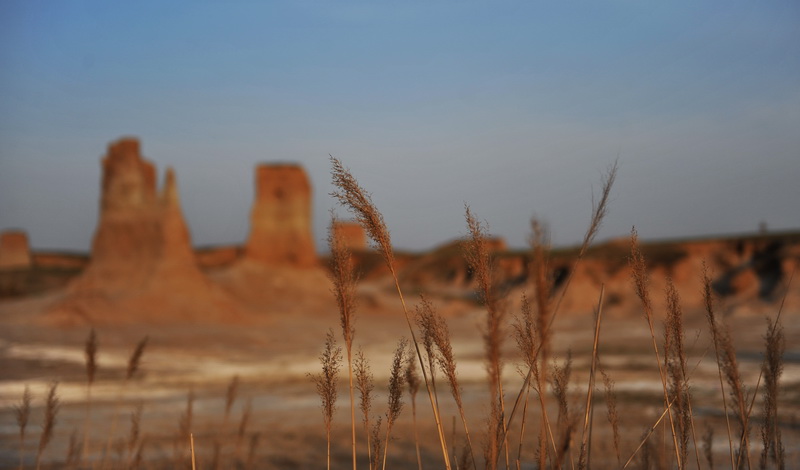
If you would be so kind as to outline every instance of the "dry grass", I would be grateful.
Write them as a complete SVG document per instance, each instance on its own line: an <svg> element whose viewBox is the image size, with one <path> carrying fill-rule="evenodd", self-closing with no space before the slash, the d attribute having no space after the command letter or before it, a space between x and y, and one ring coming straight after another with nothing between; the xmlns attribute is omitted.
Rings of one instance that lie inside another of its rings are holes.
<svg viewBox="0 0 800 470"><path fill-rule="evenodd" d="M345 347L348 371L351 424L352 458L353 469L357 469L356 428L352 356L352 349L355 332L354 321L356 294L355 290L357 279L354 271L352 257L344 242L334 228L338 222L332 212L329 228L328 244L330 252L331 268L331 278L334 287L333 291L340 315L340 324Z"/></svg>
<svg viewBox="0 0 800 470"><path fill-rule="evenodd" d="M58 383L53 383L49 390L46 401L44 417L36 459L36 466L37 470L41 468L42 457L53 436L53 432L56 424L58 411L60 407L60 403L57 394L57 389Z"/></svg>
<svg viewBox="0 0 800 470"><path fill-rule="evenodd" d="M309 376L315 384L320 397L327 442L327 468L330 469L330 441L331 425L336 407L337 391L337 381L342 359L342 352L341 348L336 346L336 341L332 331L327 333L324 349L320 356L320 360L322 367L321 373Z"/></svg>

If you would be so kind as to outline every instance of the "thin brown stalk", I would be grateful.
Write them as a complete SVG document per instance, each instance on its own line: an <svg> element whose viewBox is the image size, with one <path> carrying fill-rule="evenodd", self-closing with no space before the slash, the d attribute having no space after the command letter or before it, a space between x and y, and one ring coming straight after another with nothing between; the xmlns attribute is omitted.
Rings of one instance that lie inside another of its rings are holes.
<svg viewBox="0 0 800 470"><path fill-rule="evenodd" d="M391 432L394 425L402 410L404 404L402 398L404 384L405 380L404 371L404 366L408 342L405 338L401 338L395 350L390 370L390 374L388 392L388 404L386 414L386 433L385 437L382 469L385 470Z"/></svg>
<svg viewBox="0 0 800 470"><path fill-rule="evenodd" d="M371 443L370 470L376 470L379 468L381 451L382 451L381 429L382 421L382 416L378 416L378 417L370 432L371 438Z"/></svg>
<svg viewBox="0 0 800 470"><path fill-rule="evenodd" d="M92 328L85 344L85 357L87 377L86 396L85 413L83 439L82 454L82 460L89 459L89 435L91 427L91 418L92 386L96 376L97 368L97 350L98 346L96 333L94 329Z"/></svg>
<svg viewBox="0 0 800 470"><path fill-rule="evenodd" d="M486 224L479 222L472 213L469 206L465 205L465 215L469 236L465 244L465 256L478 285L478 292L487 311L486 322L483 333L487 372L489 380L490 396L490 413L487 436L486 459L490 470L495 468L503 442L502 438L504 434L503 397L501 386L501 375L502 371L501 356L503 333L502 323L505 312L501 305L496 290L496 281L494 277L494 264L489 248L489 240Z"/></svg>
<svg viewBox="0 0 800 470"><path fill-rule="evenodd" d="M588 387L581 446L578 469L583 470L591 467L591 438L590 423L593 410L593 394L595 386L595 375L597 367L598 348L604 295L604 286L601 286L600 295L595 315L596 320Z"/></svg>
<svg viewBox="0 0 800 470"><path fill-rule="evenodd" d="M194 404L195 398L194 391L190 390L187 395L186 408L180 417L177 438L175 442L174 457L176 467L186 467L186 453L185 442L191 439L194 417Z"/></svg>
<svg viewBox="0 0 800 470"><path fill-rule="evenodd" d="M558 300L548 322L548 332L554 322L563 299L567 292L573 275L600 228L608 210L611 191L618 172L618 165L616 161L609 168L602 180L600 196L597 200L592 195L592 216L577 257L567 277ZM511 424L524 395L528 389L530 381L533 376L533 370L529 368L505 425L506 431ZM544 468L544 461L546 457L546 433L539 433L542 439L539 451L539 458L540 468ZM534 356L538 357L540 351L545 345L540 343ZM539 392L540 400L544 409L543 394ZM543 415L543 420L547 422L546 415ZM507 435L503 435L503 440L507 440Z"/></svg>
<svg viewBox="0 0 800 470"><path fill-rule="evenodd" d="M130 468L134 458L135 452L141 441L141 419L143 408L142 403L139 403L131 415L131 425L127 442L127 453L128 455L126 468Z"/></svg>
<svg viewBox="0 0 800 470"><path fill-rule="evenodd" d="M416 320L422 332L423 341L430 361L429 368L433 379L434 364L438 364L448 381L452 397L456 403L463 426L468 447L473 464L473 468L476 470L476 466L470 434L463 403L462 390L458 380L457 367L452 347L449 330L446 322L436 311L433 305L427 298L423 296L416 312Z"/></svg>
<svg viewBox="0 0 800 470"><path fill-rule="evenodd" d="M372 466L372 453L370 421L369 417L371 412L372 402L372 392L374 388L374 379L368 361L361 348L359 348L354 364L356 380L356 388L359 392L360 398L360 408L362 413L364 430L367 437L368 460Z"/></svg>
<svg viewBox="0 0 800 470"><path fill-rule="evenodd" d="M78 465L79 461L80 454L78 438L78 433L77 429L73 429L72 433L70 435L69 441L67 449L67 453L64 464L64 468L69 469L73 469Z"/></svg>
<svg viewBox="0 0 800 470"><path fill-rule="evenodd" d="M691 438L693 443L697 465L700 469L699 447L697 444L688 378L686 374L686 355L684 346L683 315L679 296L672 279L668 277L666 290L667 310L667 317L665 327L665 334L668 339L665 345L665 359L667 370L671 380L670 393L675 399L677 418L677 428L680 440L681 461L686 463L688 456L689 439Z"/></svg>
<svg viewBox="0 0 800 470"><path fill-rule="evenodd" d="M118 393L113 410L111 425L101 463L101 469L105 470L113 442L115 437L118 420L119 410L129 383L131 379L135 376L139 369L141 364L141 359L148 341L148 337L146 336L139 341L131 354L129 358L123 383Z"/></svg>
<svg viewBox="0 0 800 470"><path fill-rule="evenodd" d="M714 470L713 447L713 441L714 429L711 425L707 423L706 426L706 431L703 436L702 441L702 445L705 459L708 466L709 470Z"/></svg>
<svg viewBox="0 0 800 470"><path fill-rule="evenodd" d="M196 462L195 455L194 440L193 435L194 434L190 433L189 438L190 442L191 460L191 466L192 470L196 470Z"/></svg>
<svg viewBox="0 0 800 470"><path fill-rule="evenodd" d="M620 464L620 445L619 422L619 415L617 409L617 397L614 388L614 382L601 366L600 371L603 378L607 410L607 419L611 425L613 438L613 445L618 464Z"/></svg>
<svg viewBox="0 0 800 470"><path fill-rule="evenodd" d="M538 376L537 351L537 339L539 336L536 330L536 324L531 303L527 295L523 294L521 302L521 313L516 316L512 325L514 337L519 351L524 361L524 367L533 372L537 384L539 383ZM517 466L519 470L522 454L529 402L530 389L533 387L529 384L526 391L522 414L519 436L519 441L517 457ZM520 370L520 373L524 378L525 374L524 370Z"/></svg>
<svg viewBox="0 0 800 470"><path fill-rule="evenodd" d="M745 389L740 375L736 353L730 333L727 327L720 331L718 337L720 345L722 364L721 363L723 373L729 388L732 401L732 405L739 428L740 443L737 452L737 464L735 468L740 468L743 454L748 468L751 468L750 464L749 449L749 427L747 407L747 393Z"/></svg>
<svg viewBox="0 0 800 470"><path fill-rule="evenodd" d="M382 216L371 200L371 195L362 188L351 174L342 164L339 160L331 156L332 172L332 181L339 190L330 194L335 198L353 214L381 253L392 276L395 286L421 369L432 410L436 423L440 446L446 469L451 470L451 466L443 427L436 403L435 395L427 376L421 351L414 330L394 265L394 257L389 233Z"/></svg>
<svg viewBox="0 0 800 470"><path fill-rule="evenodd" d="M354 271L351 253L335 228L337 221L335 215L331 211L331 221L329 229L328 242L330 251L331 269L331 279L333 283L333 290L340 315L340 321L347 359L350 405L352 444L352 458L353 470L357 469L355 407L352 360L352 348L355 331L354 324L355 301L356 297L355 292L357 278Z"/></svg>
<svg viewBox="0 0 800 470"><path fill-rule="evenodd" d="M721 336L714 309L713 293L711 284L711 280L707 265L703 261L702 270L703 291L706 316L712 337L712 343L714 347L721 393L728 437L731 465L731 469L736 468L735 463L735 454L734 454L732 429L728 412L727 401L723 379L723 357L720 350L720 338Z"/></svg>
<svg viewBox="0 0 800 470"><path fill-rule="evenodd" d="M623 470L629 466L640 450L644 447L646 448L646 445L649 441L650 436L653 434L665 417L669 414L670 406L666 406L662 413L656 421L644 434L642 439L639 444L626 462L622 467ZM668 404L671 405L672 403Z"/></svg>
<svg viewBox="0 0 800 470"><path fill-rule="evenodd" d="M226 390L225 402L223 420L222 424L217 433L213 447L213 452L211 466L212 470L218 470L221 464L222 440L223 436L227 435L228 431L230 416L233 406L237 398L240 384L239 375L234 375L231 379Z"/></svg>
<svg viewBox="0 0 800 470"><path fill-rule="evenodd" d="M779 323L787 295L796 271L798 265L795 265L787 283L786 289L776 316L775 323ZM747 413L748 419L751 414L755 403L756 393L753 393L751 401ZM759 371L759 376L756 383L755 389L758 390L762 379L763 374L763 370Z"/></svg>
<svg viewBox="0 0 800 470"><path fill-rule="evenodd" d="M342 352L341 348L336 346L336 341L332 330L329 330L326 336L325 347L319 358L322 366L322 370L320 374L315 375L309 374L309 376L316 385L317 391L320 397L327 442L327 468L330 470L330 439L332 419L336 408L337 390L336 385L342 359Z"/></svg>
<svg viewBox="0 0 800 470"><path fill-rule="evenodd" d="M558 422L559 438L557 450L555 457L555 468L560 468L564 457L571 447L571 435L573 428L572 418L568 406L568 389L572 368L572 362L571 351L568 351L567 358L563 366L553 365L552 383L551 381L553 394L558 405Z"/></svg>
<svg viewBox="0 0 800 470"><path fill-rule="evenodd" d="M680 448L678 442L678 437L670 406L670 401L666 374L663 368L657 343L653 322L654 314L648 288L649 280L644 258L639 247L638 236L634 227L631 232L631 254L629 258L629 262L632 272L634 288L642 304L645 318L648 324L661 380L664 397L664 401L668 415L677 465L680 470L685 467L680 455Z"/></svg>
<svg viewBox="0 0 800 470"><path fill-rule="evenodd" d="M244 442L250 420L252 416L252 399L248 399L244 407L237 429L236 441L234 453L234 461L243 459L241 455Z"/></svg>
<svg viewBox="0 0 800 470"><path fill-rule="evenodd" d="M763 418L761 432L763 447L760 459L760 469L766 469L770 460L779 468L785 468L785 459L778 419L778 383L783 371L783 355L785 348L785 340L782 326L767 319L768 327L765 337L766 351L762 367L762 373L764 377L763 398Z"/></svg>
<svg viewBox="0 0 800 470"><path fill-rule="evenodd" d="M418 470L422 470L422 464L419 443L416 414L416 398L420 385L420 379L416 369L416 362L412 356L406 360L407 363L405 371L405 380L407 384L412 406L412 414L414 437L417 461L418 466Z"/></svg>
<svg viewBox="0 0 800 470"><path fill-rule="evenodd" d="M57 389L58 383L54 382L51 386L46 401L44 418L36 460L36 468L39 470L41 466L41 459L45 450L51 441L53 436L53 431L57 421L57 416L60 406L59 399L57 395Z"/></svg>
<svg viewBox="0 0 800 470"><path fill-rule="evenodd" d="M26 385L24 389L20 404L14 406L14 411L16 420L19 430L19 469L22 470L24 467L24 459L25 445L26 431L30 416L32 396L29 386Z"/></svg>
<svg viewBox="0 0 800 470"><path fill-rule="evenodd" d="M256 454L261 437L261 432L256 432L251 435L248 448L248 455L247 460L245 464L245 469L250 469L254 468L256 458Z"/></svg>

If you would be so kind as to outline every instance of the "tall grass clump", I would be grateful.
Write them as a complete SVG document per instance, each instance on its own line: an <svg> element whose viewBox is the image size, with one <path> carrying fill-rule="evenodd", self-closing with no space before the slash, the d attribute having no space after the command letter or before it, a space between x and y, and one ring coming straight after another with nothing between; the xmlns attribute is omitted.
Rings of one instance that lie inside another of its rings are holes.
<svg viewBox="0 0 800 470"><path fill-rule="evenodd" d="M407 385L412 407L412 417L414 437L415 446L418 468L418 470L422 470L421 454L420 453L418 429L417 424L416 401L416 397L419 390L420 380L416 367L416 362L412 356L407 361L405 372L405 381Z"/></svg>
<svg viewBox="0 0 800 470"><path fill-rule="evenodd" d="M675 454L677 467L680 469L684 468L684 463L681 457L680 448L672 411L666 374L662 365L662 361L657 342L654 324L654 312L649 291L649 278L644 257L639 246L637 233L634 227L631 232L631 253L629 259L632 274L634 289L642 304L644 315L648 325L661 381L664 397L664 403L672 434L673 446Z"/></svg>
<svg viewBox="0 0 800 470"><path fill-rule="evenodd" d="M401 412L404 404L402 398L405 381L404 373L406 358L406 350L408 347L408 342L405 338L401 338L395 350L391 365L388 392L388 401L387 410L385 414L386 420L386 431L383 454L383 460L382 469L385 470L390 439L391 431Z"/></svg>
<svg viewBox="0 0 800 470"><path fill-rule="evenodd" d="M667 314L665 325L665 341L664 350L667 372L670 379L669 393L671 402L675 402L675 409L680 448L680 461L686 463L688 456L689 441L692 440L695 451L695 457L698 468L700 468L700 457L695 434L693 414L687 369L687 360L684 342L683 315L679 295L672 279L668 277L666 290Z"/></svg>
<svg viewBox="0 0 800 470"><path fill-rule="evenodd" d="M402 307L406 321L420 366L437 428L444 463L447 470L451 469L450 461L443 426L436 402L435 395L429 382L424 362L400 285L395 266L393 251L389 232L382 215L372 202L371 195L360 186L349 170L345 168L339 160L331 156L332 172L332 181L337 190L330 194L353 214L380 252L392 276Z"/></svg>
<svg viewBox="0 0 800 470"><path fill-rule="evenodd" d="M485 224L477 220L470 210L469 206L465 206L465 217L469 234L465 248L465 256L478 285L478 292L487 312L483 335L490 395L487 439L484 450L488 470L492 470L496 467L505 433L504 406L502 383L502 375L501 352L504 335L503 324L505 309L497 292L497 285L494 274L495 268L490 250L488 232ZM506 445L506 455L508 458L508 450Z"/></svg>
<svg viewBox="0 0 800 470"><path fill-rule="evenodd" d="M57 389L58 383L54 382L51 386L48 393L46 401L44 417L36 460L36 469L39 470L41 467L41 461L45 450L51 441L53 436L53 432L57 421L57 415L60 407L60 403L57 394Z"/></svg>
<svg viewBox="0 0 800 470"><path fill-rule="evenodd" d="M360 409L362 413L364 430L367 437L367 445L368 459L370 463L370 468L374 468L373 461L372 430L370 426L370 416L372 405L372 394L374 387L374 378L370 368L369 363L361 348L356 355L354 366L356 381L356 388L359 392L360 397Z"/></svg>
<svg viewBox="0 0 800 470"><path fill-rule="evenodd" d="M357 466L355 406L353 372L352 346L355 333L354 321L356 292L355 291L357 281L353 266L352 256L339 234L334 228L337 222L336 217L332 214L328 237L331 265L331 278L334 286L333 290L340 316L340 322L345 348L348 372L352 443L352 462L354 470Z"/></svg>
<svg viewBox="0 0 800 470"><path fill-rule="evenodd" d="M545 281L545 262L547 251L545 242L537 244L541 247L537 254L536 231L542 227L536 220L533 221L534 231L534 261L537 276L534 282L537 286L537 302L539 309L540 325L538 335L543 339L549 338L550 330L571 282L574 273L584 257L598 232L607 213L611 193L618 171L618 165L615 161L608 169L602 178L600 194L598 198L592 197L591 219L576 258L570 269L554 307L550 308L550 290L541 288L549 285L549 280ZM511 424L521 403L529 390L530 383L534 370L530 364L504 428L504 442L507 438L507 431ZM547 456L546 437L544 430L549 430L549 425L546 414L546 408L543 401L544 393L539 393L542 410L542 423L540 435L540 446L538 450L539 468L544 468ZM546 364L546 361L540 361L539 356L542 351L546 352L549 341L540 341L533 355L535 359L534 363ZM546 380L546 366L539 369L538 384L541 391ZM542 258L542 262L537 262L537 256Z"/></svg>
<svg viewBox="0 0 800 470"><path fill-rule="evenodd" d="M430 370L434 371L433 362L437 363L448 382L452 396L456 404L465 434L467 452L473 463L473 468L476 468L473 448L463 402L462 388L458 381L456 360L452 348L449 330L445 321L436 311L430 301L423 295L416 311L416 320L421 330L428 353L430 364Z"/></svg>
<svg viewBox="0 0 800 470"><path fill-rule="evenodd" d="M761 434L763 447L759 463L760 469L766 469L770 461L778 468L785 468L785 450L782 442L780 428L778 421L778 383L783 371L783 355L785 348L785 341L782 326L776 321L767 319L768 326L765 338L766 353L762 365L762 374L764 378L763 397L763 408Z"/></svg>
<svg viewBox="0 0 800 470"><path fill-rule="evenodd" d="M24 469L24 461L25 443L27 426L30 418L32 395L29 386L26 385L24 389L20 404L14 406L14 412L19 431L19 468Z"/></svg>
<svg viewBox="0 0 800 470"><path fill-rule="evenodd" d="M141 364L141 360L149 339L146 335L143 339L138 342L128 359L127 365L123 382L118 392L113 411L111 425L104 452L102 458L101 469L107 469L108 459L116 433L119 411L130 382L139 370Z"/></svg>
<svg viewBox="0 0 800 470"><path fill-rule="evenodd" d="M342 352L341 348L336 346L336 341L332 331L329 330L326 336L325 346L319 358L321 363L322 369L321 373L316 375L309 376L316 385L317 391L320 397L327 442L327 468L330 469L330 439L332 420L336 407L337 393L337 389L336 385L342 359Z"/></svg>

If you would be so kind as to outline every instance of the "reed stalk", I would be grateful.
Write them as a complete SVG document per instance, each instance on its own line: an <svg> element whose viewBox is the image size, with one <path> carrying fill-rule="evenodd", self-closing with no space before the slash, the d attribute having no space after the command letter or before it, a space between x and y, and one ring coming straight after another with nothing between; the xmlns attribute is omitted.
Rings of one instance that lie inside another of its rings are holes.
<svg viewBox="0 0 800 470"><path fill-rule="evenodd" d="M371 199L371 195L362 188L357 181L338 159L331 157L333 183L339 190L330 194L352 213L381 253L393 279L420 366L437 428L444 463L447 470L451 470L451 466L442 422L436 404L436 399L425 370L423 357L412 324L396 271L390 236L382 215L376 208Z"/></svg>
<svg viewBox="0 0 800 470"><path fill-rule="evenodd" d="M402 400L403 388L405 380L404 371L404 367L406 352L408 345L406 338L401 338L395 350L391 366L388 391L388 404L386 414L386 431L383 454L383 460L382 469L385 470L391 433L392 429L402 410L404 404Z"/></svg>
<svg viewBox="0 0 800 470"><path fill-rule="evenodd" d="M431 376L433 377L434 363L438 364L449 384L451 393L459 411L459 415L464 429L467 447L473 464L473 469L477 470L473 448L463 402L462 389L459 383L455 358L453 353L449 330L446 322L436 311L433 305L426 297L422 296L416 311L416 321L421 330L425 347L427 351L430 363Z"/></svg>
<svg viewBox="0 0 800 470"><path fill-rule="evenodd" d="M683 462L680 455L680 448L678 442L678 437L670 406L671 402L668 389L667 381L667 377L663 367L658 347L653 322L654 314L648 288L649 280L644 258L639 248L637 232L634 227L631 232L631 254L629 258L629 263L632 273L634 288L642 304L645 318L648 324L655 356L661 380L664 397L664 402L666 407L669 420L677 466L680 469L684 468Z"/></svg>
<svg viewBox="0 0 800 470"><path fill-rule="evenodd" d="M372 404L372 392L374 388L374 379L367 359L363 352L359 347L354 364L356 383L356 388L359 392L360 397L360 409L362 413L364 430L367 437L367 444L368 460L372 470L372 434L370 426L370 416Z"/></svg>
<svg viewBox="0 0 800 470"><path fill-rule="evenodd" d="M604 286L601 286L600 296L595 314L595 326L589 380L585 410L584 423L582 434L582 438L578 468L581 470L591 467L591 439L590 424L593 408L593 394L595 386L595 375L597 367L598 349L604 294Z"/></svg>
<svg viewBox="0 0 800 470"><path fill-rule="evenodd" d="M52 440L54 428L57 421L57 416L60 406L60 402L57 393L58 382L54 382L51 386L48 393L46 401L44 418L36 460L36 469L40 470L42 457L46 448Z"/></svg>
<svg viewBox="0 0 800 470"><path fill-rule="evenodd" d="M19 468L20 470L24 469L24 464L25 442L27 426L30 418L32 395L29 386L26 385L24 389L20 404L14 406L14 412L19 431Z"/></svg>
<svg viewBox="0 0 800 470"><path fill-rule="evenodd" d="M115 436L118 421L119 409L120 408L130 381L140 368L142 357L149 339L146 335L135 347L129 358L123 383L118 392L113 410L111 426L104 451L102 456L101 469L104 470L107 468L108 459Z"/></svg>
<svg viewBox="0 0 800 470"><path fill-rule="evenodd" d="M577 257L568 275L558 300L548 322L548 331L558 314L560 306L570 285L573 274L585 255L599 230L608 212L608 207L612 188L618 172L618 164L616 160L608 169L602 178L600 195L597 200L592 195L592 215L589 225L585 234ZM528 389L530 381L533 376L533 370L529 368L523 381L505 425L506 431L503 440L507 440L507 430L510 426L523 397ZM545 444L539 448L540 468L544 468L543 463L543 447L546 452L546 438L542 432ZM538 358L540 351L544 345L540 343L534 356ZM539 392L540 402L543 402L543 394ZM547 331L541 334L548 335Z"/></svg>
<svg viewBox="0 0 800 470"><path fill-rule="evenodd" d="M407 363L405 371L405 381L408 386L409 395L411 400L414 440L417 460L418 470L422 470L422 464L419 443L419 439L416 414L416 396L418 392L420 384L420 380L416 368L416 362L413 357L407 359Z"/></svg>
<svg viewBox="0 0 800 470"><path fill-rule="evenodd" d="M357 469L355 404L353 376L352 349L355 332L354 324L356 276L354 272L352 257L344 242L335 229L337 221L335 215L331 211L331 222L329 228L328 243L330 252L331 272L331 279L334 286L333 290L340 316L340 324L345 347L348 371L351 424L352 444L352 460L353 470Z"/></svg>
<svg viewBox="0 0 800 470"><path fill-rule="evenodd" d="M333 416L336 408L337 390L336 384L342 360L342 352L341 348L336 346L336 341L332 330L329 330L326 336L325 346L319 358L321 363L322 369L321 373L315 375L309 374L309 376L316 385L317 391L320 397L327 442L327 468L330 470L330 451L331 447L330 440L331 428Z"/></svg>

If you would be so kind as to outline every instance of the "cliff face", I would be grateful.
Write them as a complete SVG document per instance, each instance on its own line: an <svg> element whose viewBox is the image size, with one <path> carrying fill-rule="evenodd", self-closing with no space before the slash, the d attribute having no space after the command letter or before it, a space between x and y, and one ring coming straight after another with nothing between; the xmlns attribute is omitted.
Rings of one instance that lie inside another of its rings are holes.
<svg viewBox="0 0 800 470"><path fill-rule="evenodd" d="M23 231L19 230L9 230L0 233L0 269L16 269L27 268L31 266L31 256L27 234Z"/></svg>
<svg viewBox="0 0 800 470"><path fill-rule="evenodd" d="M156 167L140 155L139 141L128 138L112 143L102 161L102 176L99 223L94 237L90 262L82 274L70 285L66 298L54 309L53 314L65 322L76 316L89 321L167 321L183 319L211 319L237 316L235 304L200 271L193 252L188 228L181 211L175 174L171 169L167 171L164 186L159 195L156 190Z"/></svg>
<svg viewBox="0 0 800 470"><path fill-rule="evenodd" d="M311 267L318 263L311 230L311 186L304 170L299 165L285 164L262 164L257 167L255 182L255 200L251 213L251 229L245 251L246 259L269 265L300 267Z"/></svg>

